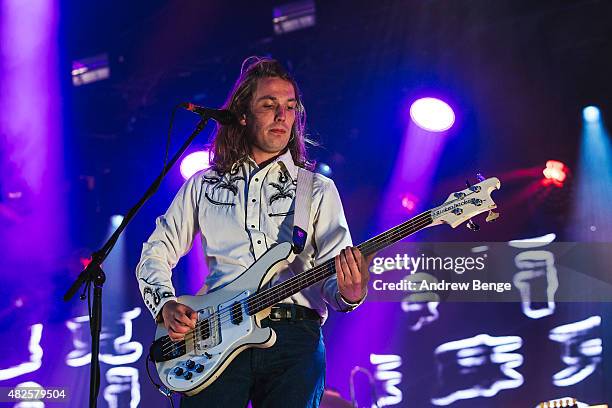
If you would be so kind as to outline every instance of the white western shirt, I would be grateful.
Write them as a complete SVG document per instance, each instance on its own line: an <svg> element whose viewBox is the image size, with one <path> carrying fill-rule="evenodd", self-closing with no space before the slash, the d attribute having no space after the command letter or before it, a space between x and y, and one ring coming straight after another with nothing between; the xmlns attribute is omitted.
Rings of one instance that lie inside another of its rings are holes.
<svg viewBox="0 0 612 408"><path fill-rule="evenodd" d="M249 159L233 166L230 172L221 175L211 169L197 173L184 183L164 215L157 218L155 230L143 247L140 261L136 269L140 290L146 304L155 319L166 301L177 299L171 279L172 270L182 256L190 250L195 235L200 232L209 272L203 288L198 293L209 291L229 283L240 275L276 243L292 241L293 219L298 170L288 150L271 163L260 169L254 161ZM313 178L313 194L307 243L303 252L272 280L273 284L280 283L337 255L341 249L353 245L337 189L332 180L316 173ZM348 312L357 306L344 302L338 291L337 281L335 275L286 299L282 303L295 303L316 310L324 321L327 316L326 303L336 310Z"/></svg>

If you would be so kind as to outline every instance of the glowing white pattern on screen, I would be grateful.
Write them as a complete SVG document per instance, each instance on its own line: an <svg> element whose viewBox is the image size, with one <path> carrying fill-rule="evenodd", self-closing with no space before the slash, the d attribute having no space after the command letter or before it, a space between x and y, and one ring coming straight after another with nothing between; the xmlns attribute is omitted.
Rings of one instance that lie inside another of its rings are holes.
<svg viewBox="0 0 612 408"><path fill-rule="evenodd" d="M4 369L0 369L0 381L18 377L24 374L35 372L40 368L42 364L43 350L40 343L42 337L43 325L41 324L35 324L30 327L30 337L28 345L28 349L30 353L30 360L13 367Z"/></svg>
<svg viewBox="0 0 612 408"><path fill-rule="evenodd" d="M513 283L520 291L522 302L521 302L523 313L533 319L538 319L553 314L556 308L555 295L559 285L558 281L557 270L554 264L554 255L548 251L538 250L540 251L526 251L519 254L515 257L515 263L517 267L525 269L514 274ZM546 283L546 291L547 307L536 309L532 308L532 302L531 281L537 279L545 279Z"/></svg>
<svg viewBox="0 0 612 408"><path fill-rule="evenodd" d="M509 246L517 248L528 248L539 247L547 245L553 242L556 238L556 234L550 233L543 236L531 238L517 240L513 240L509 241Z"/></svg>
<svg viewBox="0 0 612 408"><path fill-rule="evenodd" d="M374 376L376 380L384 382L383 387L387 395L379 397L377 401L379 407L395 405L402 403L402 392L397 386L401 383L402 377L401 372L395 370L401 366L402 362L400 355L384 355L370 354L370 363L375 366L376 370Z"/></svg>
<svg viewBox="0 0 612 408"><path fill-rule="evenodd" d="M44 408L46 404L42 401L38 400L24 401L18 403L13 406L13 408ZM31 381L27 381L17 385L15 388L44 388L39 384L35 382Z"/></svg>
<svg viewBox="0 0 612 408"><path fill-rule="evenodd" d="M105 388L103 393L104 397L108 404L109 408L119 408L119 398L121 393L129 392L130 398L130 408L137 408L141 398L139 379L139 373L137 369L132 367L111 367L106 373L106 379L108 384Z"/></svg>
<svg viewBox="0 0 612 408"><path fill-rule="evenodd" d="M117 322L124 327L123 334L117 337L113 340L114 352L117 354L104 353L100 352L100 361L104 363L117 366L136 362L142 355L143 349L143 345L136 341L130 341L133 333L133 326L132 321L141 314L141 308L137 307L129 311L122 313L121 317ZM73 367L83 366L89 364L91 360L91 356L90 345L79 337L80 335L89 337L89 316L80 316L66 322L66 325L73 334L73 345L75 349L69 353L66 359L66 364ZM101 340L106 340L110 338L109 334L105 332L103 328L100 338Z"/></svg>
<svg viewBox="0 0 612 408"><path fill-rule="evenodd" d="M601 324L601 316L592 316L587 319L573 323L562 325L551 330L549 334L549 339L563 344L562 361L569 366L553 375L553 384L557 386L562 387L574 385L582 381L592 374L601 362L602 348L602 341L601 337L597 337L597 332Z"/></svg>
<svg viewBox="0 0 612 408"><path fill-rule="evenodd" d="M513 282L519 291L522 300L521 305L523 313L528 317L534 319L538 319L553 314L556 308L555 295L559 285L557 271L555 264L554 254L549 251L543 250L533 250L520 252L515 258L515 265L521 270L514 275ZM545 246L554 241L556 235L552 233L540 237L518 240L509 241L509 246L517 248L526 249L536 248ZM538 308L533 308L532 283L538 280L543 280L546 284L546 307Z"/></svg>
<svg viewBox="0 0 612 408"><path fill-rule="evenodd" d="M452 378L455 372L474 377L474 384L469 388L454 390L443 390L447 395L431 398L432 404L440 406L450 405L458 400L469 399L479 397L493 397L501 390L519 388L524 382L523 376L515 369L523 364L523 356L518 353L510 353L522 347L522 339L518 336L505 336L493 337L485 334L481 334L474 337L463 339L442 344L434 351L440 377L445 377L441 383L447 384L460 383L459 378ZM490 378L490 363L498 366L501 376L497 379ZM492 385L483 388L482 382L483 377ZM448 361L454 360L459 368L455 370ZM479 377L479 371L483 372Z"/></svg>
<svg viewBox="0 0 612 408"><path fill-rule="evenodd" d="M416 331L438 319L439 313L437 309L439 305L439 302L415 303L407 301L402 301L401 306L402 310L408 314L411 319L416 319L416 323L409 325L410 331Z"/></svg>

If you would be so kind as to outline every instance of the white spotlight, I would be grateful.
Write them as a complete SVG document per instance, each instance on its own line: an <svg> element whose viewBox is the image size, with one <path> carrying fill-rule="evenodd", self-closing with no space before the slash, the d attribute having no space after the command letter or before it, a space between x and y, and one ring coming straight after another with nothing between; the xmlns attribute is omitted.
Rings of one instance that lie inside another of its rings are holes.
<svg viewBox="0 0 612 408"><path fill-rule="evenodd" d="M121 215L113 215L111 218L111 223L114 229L116 229L120 226L123 221L123 218L125 218Z"/></svg>
<svg viewBox="0 0 612 408"><path fill-rule="evenodd" d="M583 119L587 122L591 123L596 122L600 120L600 109L595 106L588 106L583 109Z"/></svg>

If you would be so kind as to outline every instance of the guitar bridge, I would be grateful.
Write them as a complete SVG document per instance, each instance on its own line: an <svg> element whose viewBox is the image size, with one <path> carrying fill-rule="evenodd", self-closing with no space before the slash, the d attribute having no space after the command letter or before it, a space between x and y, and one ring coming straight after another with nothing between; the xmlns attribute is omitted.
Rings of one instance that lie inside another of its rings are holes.
<svg viewBox="0 0 612 408"><path fill-rule="evenodd" d="M205 355L207 350L217 345L221 342L219 326L219 316L215 312L213 307L207 307L209 308L198 310L198 318L197 327L194 338L194 351L196 355Z"/></svg>

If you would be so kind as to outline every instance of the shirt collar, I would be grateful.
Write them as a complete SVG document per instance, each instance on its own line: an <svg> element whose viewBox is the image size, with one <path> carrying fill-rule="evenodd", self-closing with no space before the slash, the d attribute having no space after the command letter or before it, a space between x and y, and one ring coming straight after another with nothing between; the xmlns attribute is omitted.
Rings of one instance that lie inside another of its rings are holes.
<svg viewBox="0 0 612 408"><path fill-rule="evenodd" d="M276 163L280 163L289 173L294 180L296 180L298 172L298 167L296 166L289 149L287 149L284 153L280 155L271 163L268 165L271 166ZM247 160L250 164L256 168L258 168L258 166L254 160L249 156L247 156Z"/></svg>
<svg viewBox="0 0 612 408"><path fill-rule="evenodd" d="M282 163L293 179L296 180L297 178L298 171L298 167L296 166L290 151L291 150L287 149L286 152L279 156L275 161L278 162Z"/></svg>

